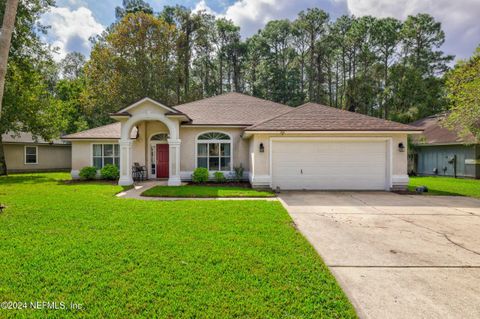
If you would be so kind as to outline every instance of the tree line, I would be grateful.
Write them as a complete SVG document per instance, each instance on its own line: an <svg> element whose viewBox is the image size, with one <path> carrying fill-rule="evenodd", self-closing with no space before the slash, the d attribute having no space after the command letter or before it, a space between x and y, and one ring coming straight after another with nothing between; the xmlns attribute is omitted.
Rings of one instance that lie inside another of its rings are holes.
<svg viewBox="0 0 480 319"><path fill-rule="evenodd" d="M405 123L445 110L452 105L452 95L448 85L449 65L453 58L440 50L445 38L440 23L427 13L410 16L403 21L392 18L342 16L333 21L324 10L313 8L300 12L294 20L275 20L269 22L255 34L245 39L241 37L240 28L231 21L211 15L204 11L194 12L182 6L165 6L161 12L155 12L148 3L142 0L123 0L123 6L115 8L116 21L92 41L92 50L88 58L79 53L70 53L58 64L53 59L54 48L42 42L40 35L48 31L47 26L39 25L39 17L54 4L54 0L32 0L27 3L20 0L9 56L0 122L0 133L26 131L47 139L66 133L70 133L111 122L109 114L141 98L148 96L170 106L232 91L239 92L294 106L310 101ZM4 15L5 6L0 4L0 18Z"/></svg>
<svg viewBox="0 0 480 319"><path fill-rule="evenodd" d="M325 11L315 8L300 12L295 20L277 20L268 22L265 27L247 39L241 39L239 27L229 20L215 17L205 12L194 12L182 6L168 6L156 14L146 2L136 0L124 2L124 8L117 8L117 21L102 35L96 39L90 58L84 67L87 97L84 104L94 109L101 123L108 113L144 96L149 96L168 105L173 105L232 91L241 92L293 106L311 101L383 118L406 122L440 111L446 106L443 75L453 57L443 53L440 49L446 37L440 25L432 16L425 14L410 16L404 21L388 18L343 16L333 21Z"/></svg>

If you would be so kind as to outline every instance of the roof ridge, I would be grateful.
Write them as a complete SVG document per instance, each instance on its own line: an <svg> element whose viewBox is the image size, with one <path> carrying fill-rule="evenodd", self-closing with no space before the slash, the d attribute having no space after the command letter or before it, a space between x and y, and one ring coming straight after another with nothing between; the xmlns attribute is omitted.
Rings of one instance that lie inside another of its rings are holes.
<svg viewBox="0 0 480 319"><path fill-rule="evenodd" d="M280 106L289 107L288 105L276 102L258 97L244 93L240 92L236 92L232 91L233 92L226 92L208 97L202 98L192 101L172 106L172 108L177 109L177 107L184 106L198 102L212 99L227 95L233 94L237 94L251 98L278 105Z"/></svg>
<svg viewBox="0 0 480 319"><path fill-rule="evenodd" d="M277 118L290 113L303 107L307 105L309 103L305 103L301 105L296 107L291 107L292 109L284 113L277 115L274 116L263 121L257 123L246 128L245 130L252 129L250 128L255 128L255 126L257 126L269 121L273 120Z"/></svg>
<svg viewBox="0 0 480 319"><path fill-rule="evenodd" d="M325 105L314 102L308 102L301 106L303 106L307 104L312 104L318 106L329 108L333 109L340 112L346 112L350 114L355 114L364 117L369 118L373 118L386 122L392 123L397 125L399 124L405 126L411 126L411 125L403 123L397 122L390 120L377 117L364 114L363 113L355 112L343 109Z"/></svg>

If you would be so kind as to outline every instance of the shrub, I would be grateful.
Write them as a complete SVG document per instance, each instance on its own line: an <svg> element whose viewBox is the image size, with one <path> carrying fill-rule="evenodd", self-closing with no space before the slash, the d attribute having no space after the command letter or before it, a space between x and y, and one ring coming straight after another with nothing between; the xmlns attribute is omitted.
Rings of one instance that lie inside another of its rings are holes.
<svg viewBox="0 0 480 319"><path fill-rule="evenodd" d="M240 181L243 179L244 169L241 163L240 166L236 167L234 167L235 179L235 180L239 182Z"/></svg>
<svg viewBox="0 0 480 319"><path fill-rule="evenodd" d="M80 170L79 175L82 179L91 180L95 178L97 173L97 169L95 167L91 166L87 166L85 167L84 167Z"/></svg>
<svg viewBox="0 0 480 319"><path fill-rule="evenodd" d="M118 179L119 177L119 170L117 166L112 164L106 164L101 170L101 176L103 179L114 180Z"/></svg>
<svg viewBox="0 0 480 319"><path fill-rule="evenodd" d="M196 168L192 175L192 178L193 182L198 183L204 183L208 181L209 177L209 173L207 168Z"/></svg>
<svg viewBox="0 0 480 319"><path fill-rule="evenodd" d="M226 179L223 172L215 172L214 175L215 181L218 183L222 183L226 181Z"/></svg>

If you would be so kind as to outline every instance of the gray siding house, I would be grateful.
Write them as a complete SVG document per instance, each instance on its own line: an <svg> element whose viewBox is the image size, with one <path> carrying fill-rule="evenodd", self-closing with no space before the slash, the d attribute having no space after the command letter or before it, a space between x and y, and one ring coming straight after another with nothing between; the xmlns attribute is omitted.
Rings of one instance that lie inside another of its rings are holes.
<svg viewBox="0 0 480 319"><path fill-rule="evenodd" d="M466 178L480 178L480 145L473 135L463 137L459 137L458 132L449 130L440 124L445 115L440 114L431 116L409 124L424 129L423 134L412 137L413 150L409 157L409 171L418 175L425 176L446 176Z"/></svg>

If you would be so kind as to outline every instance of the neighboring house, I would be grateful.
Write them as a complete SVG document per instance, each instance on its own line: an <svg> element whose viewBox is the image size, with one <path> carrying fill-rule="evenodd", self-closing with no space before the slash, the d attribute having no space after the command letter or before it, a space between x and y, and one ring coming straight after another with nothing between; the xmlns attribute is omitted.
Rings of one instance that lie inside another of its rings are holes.
<svg viewBox="0 0 480 319"><path fill-rule="evenodd" d="M473 178L480 178L480 146L473 135L469 135L461 138L458 131L448 129L442 126L441 122L445 115L441 114L427 117L410 124L411 125L424 130L423 134L413 137L412 140L414 147L409 170L418 175L434 175Z"/></svg>
<svg viewBox="0 0 480 319"><path fill-rule="evenodd" d="M312 103L295 108L238 93L229 93L172 107L168 107L149 98L145 98L111 115L118 122L62 137L72 143L72 177L77 178L81 167L93 165L100 169L104 164L115 163L120 165L120 185L132 185L132 164L137 163L148 167L148 178L168 178L168 185L180 185L181 181L191 179L192 172L198 167L206 167L211 172L222 171L230 175L234 168L243 165L246 176L254 187L267 187L285 189L350 189L389 190L393 188L403 188L408 184L406 146L408 133L420 133L418 128Z"/></svg>
<svg viewBox="0 0 480 319"><path fill-rule="evenodd" d="M2 138L7 168L8 173L19 172L46 171L67 170L71 170L71 144L62 140L55 140L48 142L40 138L34 139L31 133L22 133L17 134L11 133L3 134Z"/></svg>

